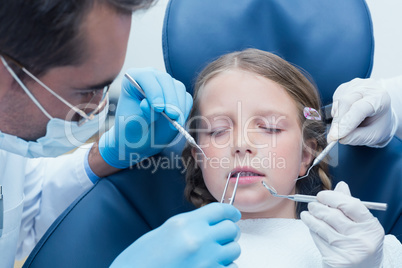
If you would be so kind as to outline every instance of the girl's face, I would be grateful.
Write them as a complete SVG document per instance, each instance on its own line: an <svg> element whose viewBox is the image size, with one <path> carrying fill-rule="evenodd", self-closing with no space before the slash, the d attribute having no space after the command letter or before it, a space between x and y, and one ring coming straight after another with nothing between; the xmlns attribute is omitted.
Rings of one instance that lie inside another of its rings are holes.
<svg viewBox="0 0 402 268"><path fill-rule="evenodd" d="M301 128L299 121L299 113L293 100L280 85L268 79L249 72L233 69L222 73L207 82L200 95L200 124L198 128L198 142L210 159L207 161L194 149L193 154L202 172L207 188L216 199L220 201L228 175L232 174L226 198L231 196L238 172L240 175L239 183L234 205L242 212L243 218L295 218L295 202L286 199L274 197L263 186L260 181L264 181L275 188L279 194L287 195L295 192L295 180L299 175L304 175L312 159L311 155L304 151Z"/></svg>

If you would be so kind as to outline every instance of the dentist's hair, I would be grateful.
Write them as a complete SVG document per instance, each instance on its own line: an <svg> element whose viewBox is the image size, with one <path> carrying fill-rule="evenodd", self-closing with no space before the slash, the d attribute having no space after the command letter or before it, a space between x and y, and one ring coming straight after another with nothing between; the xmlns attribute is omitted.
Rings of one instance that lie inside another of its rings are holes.
<svg viewBox="0 0 402 268"><path fill-rule="evenodd" d="M198 136L197 130L200 121L196 119L200 114L199 107L202 100L202 91L204 87L210 80L223 72L230 70L237 69L249 72L266 78L279 84L296 103L299 114L299 123L302 130L304 143L303 148L314 156L318 155L326 146L325 125L322 120L307 120L304 116L303 111L304 107L310 107L315 109L321 113L320 109L321 105L320 98L316 88L302 72L302 71L281 58L271 53L255 49L247 49L243 51L230 53L222 56L208 65L199 75L196 82L194 90L194 101L192 109L189 116L189 132L197 142ZM192 154L192 146L187 143L183 151L183 159L187 165L185 195L188 200L198 207L217 201L209 192L204 182L201 170L198 165ZM331 189L331 182L328 176L328 167L326 161L322 161L320 164L312 168L308 177L307 177L296 182L296 193L302 194L315 195L322 190ZM297 203L295 214L296 218L299 218L300 212L307 209L307 203ZM313 148L308 148L308 144L314 144Z"/></svg>
<svg viewBox="0 0 402 268"><path fill-rule="evenodd" d="M33 1L21 0L2 0L0 11L0 54L10 57L26 68L36 76L44 75L50 68L79 64L84 61L89 49L86 45L85 40L85 36L82 32L82 23L95 5L105 5L120 14L130 16L133 11L151 6L154 0L37 0ZM22 78L26 78L18 68L13 68Z"/></svg>

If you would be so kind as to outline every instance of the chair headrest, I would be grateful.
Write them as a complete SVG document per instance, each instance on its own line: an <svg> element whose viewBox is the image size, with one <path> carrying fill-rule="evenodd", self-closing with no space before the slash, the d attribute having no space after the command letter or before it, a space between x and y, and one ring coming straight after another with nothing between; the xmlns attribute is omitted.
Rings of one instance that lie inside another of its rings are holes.
<svg viewBox="0 0 402 268"><path fill-rule="evenodd" d="M163 48L165 64L168 73L185 84L188 91L192 93L192 86L197 75L209 62L226 53L252 47L271 52L302 68L311 75L319 89L324 105L331 103L333 93L339 85L356 77L364 78L369 77L372 68L374 48L374 40L370 13L364 0L285 0L243 0L239 1L227 0L171 0L168 5L165 16L163 31Z"/></svg>

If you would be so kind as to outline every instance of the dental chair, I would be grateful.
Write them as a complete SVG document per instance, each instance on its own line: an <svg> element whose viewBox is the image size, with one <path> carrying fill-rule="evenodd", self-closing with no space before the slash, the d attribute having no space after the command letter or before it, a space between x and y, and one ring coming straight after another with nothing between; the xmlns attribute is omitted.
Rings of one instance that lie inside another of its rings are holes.
<svg viewBox="0 0 402 268"><path fill-rule="evenodd" d="M365 78L370 76L373 61L374 43L370 13L364 0L286 0L244 0L240 1L226 0L171 0L167 7L163 30L163 49L166 69L174 77L184 83L190 93L197 73L209 62L225 53L252 47L270 51L306 70L317 83L324 106L332 102L332 94L339 85L356 77ZM161 153L132 168L102 179L91 189L75 201L55 222L40 241L26 261L24 267L108 267L117 255L143 234L157 227L170 217L193 208L183 197L184 181L183 166L175 162L184 145L184 139L179 136L174 145L167 148ZM338 145L332 150L331 172L335 185L337 181L344 180L349 184L353 195L363 200L388 203L388 210L384 212L373 211L384 227L386 233L395 234L400 240L402 232L401 204L402 184L402 143L395 138L387 147L379 149ZM168 159L169 163L162 168L159 163Z"/></svg>

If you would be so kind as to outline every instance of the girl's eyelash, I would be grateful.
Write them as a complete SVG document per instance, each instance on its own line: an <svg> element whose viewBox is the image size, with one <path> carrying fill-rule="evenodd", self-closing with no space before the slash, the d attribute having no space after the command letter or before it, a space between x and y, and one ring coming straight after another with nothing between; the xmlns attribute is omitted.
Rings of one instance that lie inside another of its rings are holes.
<svg viewBox="0 0 402 268"><path fill-rule="evenodd" d="M282 129L278 128L272 127L259 126L259 128L263 129L264 131L269 133L278 134L282 132ZM218 136L230 130L228 129L216 129L218 130L214 130L208 133L209 136Z"/></svg>
<svg viewBox="0 0 402 268"><path fill-rule="evenodd" d="M218 130L214 130L208 133L210 137L211 136L216 136L222 134L223 134L223 133L228 131L228 129L216 129Z"/></svg>
<svg viewBox="0 0 402 268"><path fill-rule="evenodd" d="M277 128L273 127L258 126L268 132L275 133L281 133L282 129Z"/></svg>

